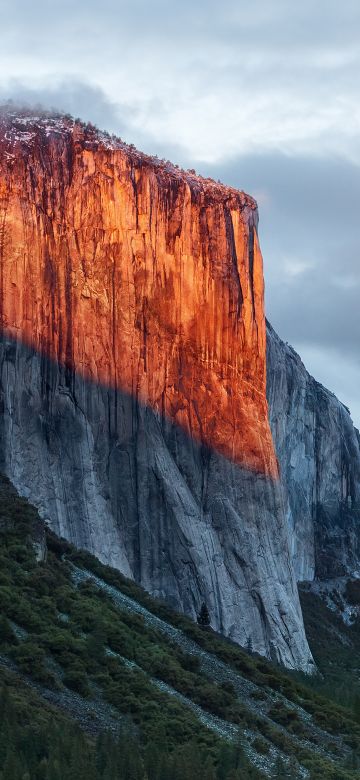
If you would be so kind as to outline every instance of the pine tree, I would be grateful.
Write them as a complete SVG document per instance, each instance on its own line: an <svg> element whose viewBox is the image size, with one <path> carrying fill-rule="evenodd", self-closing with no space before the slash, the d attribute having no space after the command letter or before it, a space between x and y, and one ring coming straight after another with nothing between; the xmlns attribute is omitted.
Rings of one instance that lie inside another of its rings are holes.
<svg viewBox="0 0 360 780"><path fill-rule="evenodd" d="M63 772L57 759L50 759L47 766L46 775L46 780L63 780Z"/></svg>
<svg viewBox="0 0 360 780"><path fill-rule="evenodd" d="M203 777L203 767L204 761L202 753L199 750L199 746L194 742L190 742L183 747L181 753L181 761L179 765L182 769L181 780L194 780L194 778L198 779Z"/></svg>
<svg viewBox="0 0 360 780"><path fill-rule="evenodd" d="M208 627L210 624L210 616L208 610L207 605L203 602L199 613L197 619L198 624L203 627Z"/></svg>
<svg viewBox="0 0 360 780"><path fill-rule="evenodd" d="M246 643L246 649L251 655L253 652L253 645L251 636L249 634L249 636Z"/></svg>
<svg viewBox="0 0 360 780"><path fill-rule="evenodd" d="M76 728L73 741L71 748L68 776L69 780L96 780L96 766L95 757L90 749L88 744L80 728Z"/></svg>
<svg viewBox="0 0 360 780"><path fill-rule="evenodd" d="M146 747L145 754L145 765L147 773L149 780L158 780L160 767L161 759L160 753L157 745L152 742Z"/></svg>
<svg viewBox="0 0 360 780"><path fill-rule="evenodd" d="M234 765L234 753L233 748L230 744L226 744L222 746L219 754L219 758L217 772L217 780L227 780L229 774L231 770L235 768Z"/></svg>
<svg viewBox="0 0 360 780"><path fill-rule="evenodd" d="M105 767L101 776L103 780L115 780L118 776L118 757L116 751L113 747L110 751L106 761Z"/></svg>
<svg viewBox="0 0 360 780"><path fill-rule="evenodd" d="M202 775L203 780L216 780L216 774L213 762L209 757L208 759L206 759Z"/></svg>
<svg viewBox="0 0 360 780"><path fill-rule="evenodd" d="M1 691L0 700L0 766L4 765L7 758L11 751L15 754L15 742L16 726L14 710L7 686L5 685Z"/></svg>
<svg viewBox="0 0 360 780"><path fill-rule="evenodd" d="M3 685L0 695L0 726L1 726L3 719L6 717L9 705L9 693L7 685Z"/></svg>
<svg viewBox="0 0 360 780"><path fill-rule="evenodd" d="M10 644L12 645L17 644L17 640L9 621L5 615L0 615L0 644Z"/></svg>
<svg viewBox="0 0 360 780"><path fill-rule="evenodd" d="M347 769L355 770L359 768L360 765L359 758L355 750L353 750L347 759L344 766Z"/></svg>
<svg viewBox="0 0 360 780"><path fill-rule="evenodd" d="M166 754L162 754L160 764L158 775L158 780L173 780L172 767L172 761L170 757Z"/></svg>
<svg viewBox="0 0 360 780"><path fill-rule="evenodd" d="M3 769L2 776L2 780L22 780L22 776L24 773L24 768L22 765L20 760L14 751L12 747L9 747L6 757Z"/></svg>
<svg viewBox="0 0 360 780"><path fill-rule="evenodd" d="M238 769L245 766L247 762L244 749L243 741L241 736L240 729L237 735L237 739L233 748L233 754L234 768Z"/></svg>
<svg viewBox="0 0 360 780"><path fill-rule="evenodd" d="M283 761L279 755L278 756L275 763L275 770L274 779L279 780L286 780L287 776L285 765Z"/></svg>
<svg viewBox="0 0 360 780"><path fill-rule="evenodd" d="M144 780L144 766L140 752L138 743L129 732L123 731L119 738L118 745L119 767L119 778L123 778L127 780Z"/></svg>
<svg viewBox="0 0 360 780"><path fill-rule="evenodd" d="M357 695L355 698L353 705L353 709L355 718L358 723L360 723L360 696Z"/></svg>
<svg viewBox="0 0 360 780"><path fill-rule="evenodd" d="M94 661L97 663L103 659L105 651L106 635L103 626L99 623L89 634L86 639L86 649L87 655L89 659Z"/></svg>
<svg viewBox="0 0 360 780"><path fill-rule="evenodd" d="M172 780L184 780L185 772L184 760L182 755L178 752L173 756L172 765Z"/></svg>
<svg viewBox="0 0 360 780"><path fill-rule="evenodd" d="M96 748L96 765L97 771L100 777L103 777L106 768L109 762L108 759L111 749L113 742L111 735L107 733L102 733L97 737Z"/></svg>

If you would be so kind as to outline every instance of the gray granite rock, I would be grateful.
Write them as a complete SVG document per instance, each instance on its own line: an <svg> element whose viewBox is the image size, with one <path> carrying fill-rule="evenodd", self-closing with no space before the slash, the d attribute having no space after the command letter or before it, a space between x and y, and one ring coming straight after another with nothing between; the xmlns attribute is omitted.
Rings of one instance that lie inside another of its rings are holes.
<svg viewBox="0 0 360 780"><path fill-rule="evenodd" d="M208 604L212 626L244 646L250 639L253 649L288 666L311 670L313 666L304 632L295 579L290 559L281 485L261 475L240 468L223 457L196 444L183 431L124 393L91 383L47 360L21 343L3 339L0 351L0 427L2 467L20 492L39 508L41 515L56 532L132 577L154 595L164 598L174 607L195 617L203 600Z"/></svg>
<svg viewBox="0 0 360 780"><path fill-rule="evenodd" d="M360 565L360 442L359 433L353 425L348 409L330 392L309 375L297 353L279 338L269 323L267 323L267 389L271 427L282 474L293 564L298 580L311 580L315 577L330 578L350 573L359 573Z"/></svg>
<svg viewBox="0 0 360 780"><path fill-rule="evenodd" d="M358 434L345 407L309 375L297 354L268 326L268 394L271 424L282 473L282 486L241 468L190 441L184 432L128 396L70 374L18 342L3 339L0 350L1 402L0 426L2 467L22 494L36 505L53 530L134 578L153 594L194 617L203 599L207 602L214 627L245 646L250 639L254 649L289 666L311 669L311 659L305 639L297 597L294 570L299 581L338 576L359 570L360 548L359 529L360 451ZM284 506L288 518L289 537L284 529Z"/></svg>

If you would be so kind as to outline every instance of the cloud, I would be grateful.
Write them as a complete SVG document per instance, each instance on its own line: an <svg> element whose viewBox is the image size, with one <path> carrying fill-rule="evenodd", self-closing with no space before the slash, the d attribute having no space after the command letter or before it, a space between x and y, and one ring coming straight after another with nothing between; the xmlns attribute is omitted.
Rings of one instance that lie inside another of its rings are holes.
<svg viewBox="0 0 360 780"><path fill-rule="evenodd" d="M53 75L87 81L102 89L111 101L132 107L135 112L132 125L135 132L166 144L182 146L190 157L210 162L237 154L281 150L290 154L341 155L360 164L359 143L360 117L359 82L360 54L358 43L360 8L358 3L347 0L341 7L333 0L291 4L284 0L257 0L247 5L227 0L220 5L212 0L196 3L185 0L168 3L163 0L125 2L120 0L106 0L102 3L80 0L76 3L40 0L35 5L23 0L14 0L2 16L0 71L4 82L10 78L47 79Z"/></svg>
<svg viewBox="0 0 360 780"><path fill-rule="evenodd" d="M77 79L61 79L48 81L29 82L12 79L0 87L0 100L5 101L11 99L20 105L35 106L40 106L46 109L56 109L86 119L103 129L120 134L127 132L134 112L131 106L125 106L112 101L101 88Z"/></svg>
<svg viewBox="0 0 360 780"><path fill-rule="evenodd" d="M360 50L358 44L360 13L359 0L317 0L291 4L286 0L255 0L251 3L181 0L151 0L105 0L100 4L94 0L38 0L34 5L24 0L13 0L2 14L0 61L0 94L64 109L124 137L150 153L155 153L246 190L258 197L260 208L260 235L265 264L267 313L277 331L309 359L311 371L334 390L338 385L344 402L355 409L360 424L360 412L354 385L358 377L360 330L359 284L360 226L358 213L360 200ZM336 379L335 365L341 366L341 387Z"/></svg>

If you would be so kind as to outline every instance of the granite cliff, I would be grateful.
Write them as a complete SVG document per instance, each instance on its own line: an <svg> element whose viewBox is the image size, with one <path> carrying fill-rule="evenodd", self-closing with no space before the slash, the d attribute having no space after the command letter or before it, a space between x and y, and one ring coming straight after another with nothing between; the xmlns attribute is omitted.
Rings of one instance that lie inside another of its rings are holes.
<svg viewBox="0 0 360 780"><path fill-rule="evenodd" d="M358 574L360 554L360 439L346 408L308 374L299 357L268 325L265 339L262 262L258 241L256 203L249 196L140 153L117 140L68 118L5 112L0 119L0 162L1 464L20 492L31 500L54 530L136 579L151 592L194 617L202 599L208 603L214 627L230 637L290 666L311 668L311 659L304 635L295 581ZM266 362L270 431L266 398Z"/></svg>
<svg viewBox="0 0 360 780"><path fill-rule="evenodd" d="M296 352L279 338L269 323L267 323L267 390L271 428L280 466L285 495L292 557L297 580L330 579L351 574L359 577L360 571L360 436L351 419L349 411L333 394L310 376Z"/></svg>
<svg viewBox="0 0 360 780"><path fill-rule="evenodd" d="M311 668L312 661L305 637L292 564L278 466L267 415L262 259L258 243L256 203L247 195L136 152L134 148L64 117L37 117L8 112L0 118L0 217L1 401L1 465L22 495L34 503L54 530L134 578L153 594L167 599L172 606L194 616L202 600L207 601L213 626L229 637L291 667Z"/></svg>

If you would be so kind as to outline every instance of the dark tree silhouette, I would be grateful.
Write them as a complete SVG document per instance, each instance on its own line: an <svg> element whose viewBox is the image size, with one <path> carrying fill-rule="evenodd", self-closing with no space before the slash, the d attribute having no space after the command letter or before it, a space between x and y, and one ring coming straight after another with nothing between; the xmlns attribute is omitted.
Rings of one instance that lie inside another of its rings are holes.
<svg viewBox="0 0 360 780"><path fill-rule="evenodd" d="M203 602L199 613L197 617L197 621L200 626L206 627L210 625L210 617L207 606L206 606L205 602Z"/></svg>

